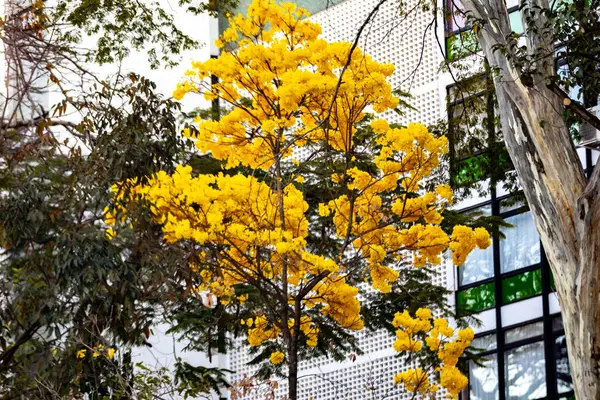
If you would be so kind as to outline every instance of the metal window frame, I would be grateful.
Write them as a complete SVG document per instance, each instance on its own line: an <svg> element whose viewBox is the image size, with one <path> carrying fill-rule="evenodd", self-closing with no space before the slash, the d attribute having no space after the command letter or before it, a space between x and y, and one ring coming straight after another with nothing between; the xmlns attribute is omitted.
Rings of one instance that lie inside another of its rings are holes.
<svg viewBox="0 0 600 400"><path fill-rule="evenodd" d="M495 235L492 239L493 250L494 276L490 278L470 284L459 286L455 292L456 298L459 291L474 287L486 283L494 282L495 300L495 306L477 312L476 314L486 310L495 309L495 315L496 329L480 333L476 338L496 333L496 349L482 352L481 356L497 354L496 363L498 374L498 400L506 400L506 393L507 389L505 372L505 355L506 351L543 340L545 365L547 399L558 399L558 383L556 373L556 361L554 357L554 344L555 338L561 335L565 330L552 331L552 321L558 314L550 314L549 295L552 291L550 285L550 268L543 247L540 242L540 262L526 267L504 273L501 272L500 257L500 239ZM541 269L542 279L542 293L502 305L502 280L532 270ZM542 317L509 326L503 326L501 310L503 306L542 295ZM515 209L500 213L501 202L512 195L497 197L495 188L490 188L491 199L464 209L460 212L467 212L491 204L492 211L491 215L505 218L529 211L529 207L525 205ZM505 331L530 324L543 321L543 334L506 344L505 339ZM461 394L461 399L468 400L470 395L467 388L465 395ZM562 393L561 398L568 397L571 393Z"/></svg>

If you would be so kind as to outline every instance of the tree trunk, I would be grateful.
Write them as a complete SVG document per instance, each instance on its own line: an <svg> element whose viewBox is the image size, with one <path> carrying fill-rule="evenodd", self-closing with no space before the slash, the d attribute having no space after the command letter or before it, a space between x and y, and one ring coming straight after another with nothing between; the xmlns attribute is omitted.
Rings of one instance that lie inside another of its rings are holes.
<svg viewBox="0 0 600 400"><path fill-rule="evenodd" d="M298 392L297 394L298 380L298 365L297 346L293 345L293 341L289 347L288 345L288 355L289 359L288 364L288 385L289 389L288 394L289 400L297 400Z"/></svg>
<svg viewBox="0 0 600 400"><path fill-rule="evenodd" d="M562 116L563 100L550 87L549 77L554 75L553 39L540 29L537 33L527 32L527 46L537 52L545 50L550 57L536 65L536 74L524 76L510 61L511 50L506 38L511 32L507 11L503 1L493 0L462 0L465 9L482 21L477 33L483 51L490 65L499 72L494 78L505 141L527 199L554 275L566 333L571 371L578 400L600 399L600 230L594 228L600 227L599 189L600 171L597 167L587 183L567 126ZM549 8L547 0L532 0L528 2L530 8L521 12L526 13L536 7ZM540 27L547 21L537 12L534 17ZM498 45L505 47L506 52L496 50Z"/></svg>

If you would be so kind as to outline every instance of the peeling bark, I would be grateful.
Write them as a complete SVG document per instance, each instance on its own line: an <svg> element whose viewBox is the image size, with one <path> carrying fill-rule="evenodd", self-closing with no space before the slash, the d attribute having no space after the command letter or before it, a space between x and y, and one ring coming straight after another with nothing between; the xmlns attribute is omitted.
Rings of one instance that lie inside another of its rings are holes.
<svg viewBox="0 0 600 400"><path fill-rule="evenodd" d="M508 46L506 38L511 32L507 11L504 2L495 0L462 0L464 7L484 23L477 33L483 51L490 65L500 72L494 78L505 141L521 182L554 275L567 338L570 363L576 397L582 400L600 399L600 228L600 209L599 205L600 183L600 170L596 167L591 179L587 182L566 124L562 117L563 101L546 79L554 75L553 62L537 65L537 74L533 80L522 81L520 73L510 61L510 49L506 48L509 56L497 50L497 45ZM528 49L546 50L553 55L553 39L541 32L534 33L528 32ZM531 0L528 6L548 8L548 0ZM538 12L537 17L541 25L546 21Z"/></svg>

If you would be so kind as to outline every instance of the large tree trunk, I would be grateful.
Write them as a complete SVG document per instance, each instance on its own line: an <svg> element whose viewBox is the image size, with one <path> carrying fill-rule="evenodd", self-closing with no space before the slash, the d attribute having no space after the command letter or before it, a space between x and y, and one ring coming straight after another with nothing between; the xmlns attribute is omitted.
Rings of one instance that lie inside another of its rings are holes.
<svg viewBox="0 0 600 400"><path fill-rule="evenodd" d="M508 46L506 38L511 32L507 11L503 1L493 0L462 0L464 7L483 22L477 33L483 51L491 66L499 72L494 78L505 141L521 182L554 275L567 338L570 364L576 396L580 400L600 399L600 292L600 209L599 205L600 171L597 167L588 183L585 176L565 122L562 117L563 99L550 88L548 78L554 75L553 41L549 35L527 33L528 49L545 49L551 57L537 65L536 75L522 79L521 73L511 63L504 52L497 50L496 45ZM529 7L539 6L548 9L548 2L544 0L529 0ZM538 12L534 17L540 26L546 21Z"/></svg>

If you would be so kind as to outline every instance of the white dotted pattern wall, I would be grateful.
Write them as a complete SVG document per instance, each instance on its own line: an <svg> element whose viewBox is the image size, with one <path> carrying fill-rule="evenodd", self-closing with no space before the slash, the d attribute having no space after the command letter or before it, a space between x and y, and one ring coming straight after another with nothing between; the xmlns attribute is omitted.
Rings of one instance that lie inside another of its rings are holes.
<svg viewBox="0 0 600 400"><path fill-rule="evenodd" d="M372 22L364 30L358 45L377 61L393 63L397 68L390 81L394 89L400 89L413 95L408 101L416 110L405 110L405 115L401 117L394 113L385 114L387 120L405 125L411 122L434 123L443 116L444 107L440 100L438 83L439 67L443 60L436 37L433 13L418 11L404 17L398 8L398 1L390 1L381 7ZM362 332L358 334L360 346L365 353L354 362L337 363L325 358L300 363L299 400L353 399L410 399L409 395L393 387L393 375L410 368L402 359L395 356L392 347L394 338L385 332L366 333ZM312 20L321 24L323 31L323 37L331 41L354 41L357 32L367 16L376 5L379 0L347 0L312 16ZM240 341L238 349L230 354L230 368L236 372L232 380L240 379L244 373L252 374L257 368L245 365L250 359L246 346ZM433 279L435 284L447 287L444 269L439 268L440 274ZM287 382L281 382L277 392L278 398L285 398L287 391ZM403 7L404 11L412 9L419 0L408 0Z"/></svg>
<svg viewBox="0 0 600 400"><path fill-rule="evenodd" d="M399 117L395 114L385 115L391 120L404 124L411 122L433 123L443 116L439 95L437 78L443 58L436 36L433 12L422 12L417 5L424 2L417 0L403 1L404 5L400 8L398 0L393 0L385 3L374 16L371 23L366 26L359 41L360 48L379 62L390 62L396 66L396 70L390 81L394 89L400 89L413 95L409 102L416 110L406 110L405 117ZM354 41L358 30L379 0L347 0L312 16L312 20L321 24L324 38L331 41Z"/></svg>

